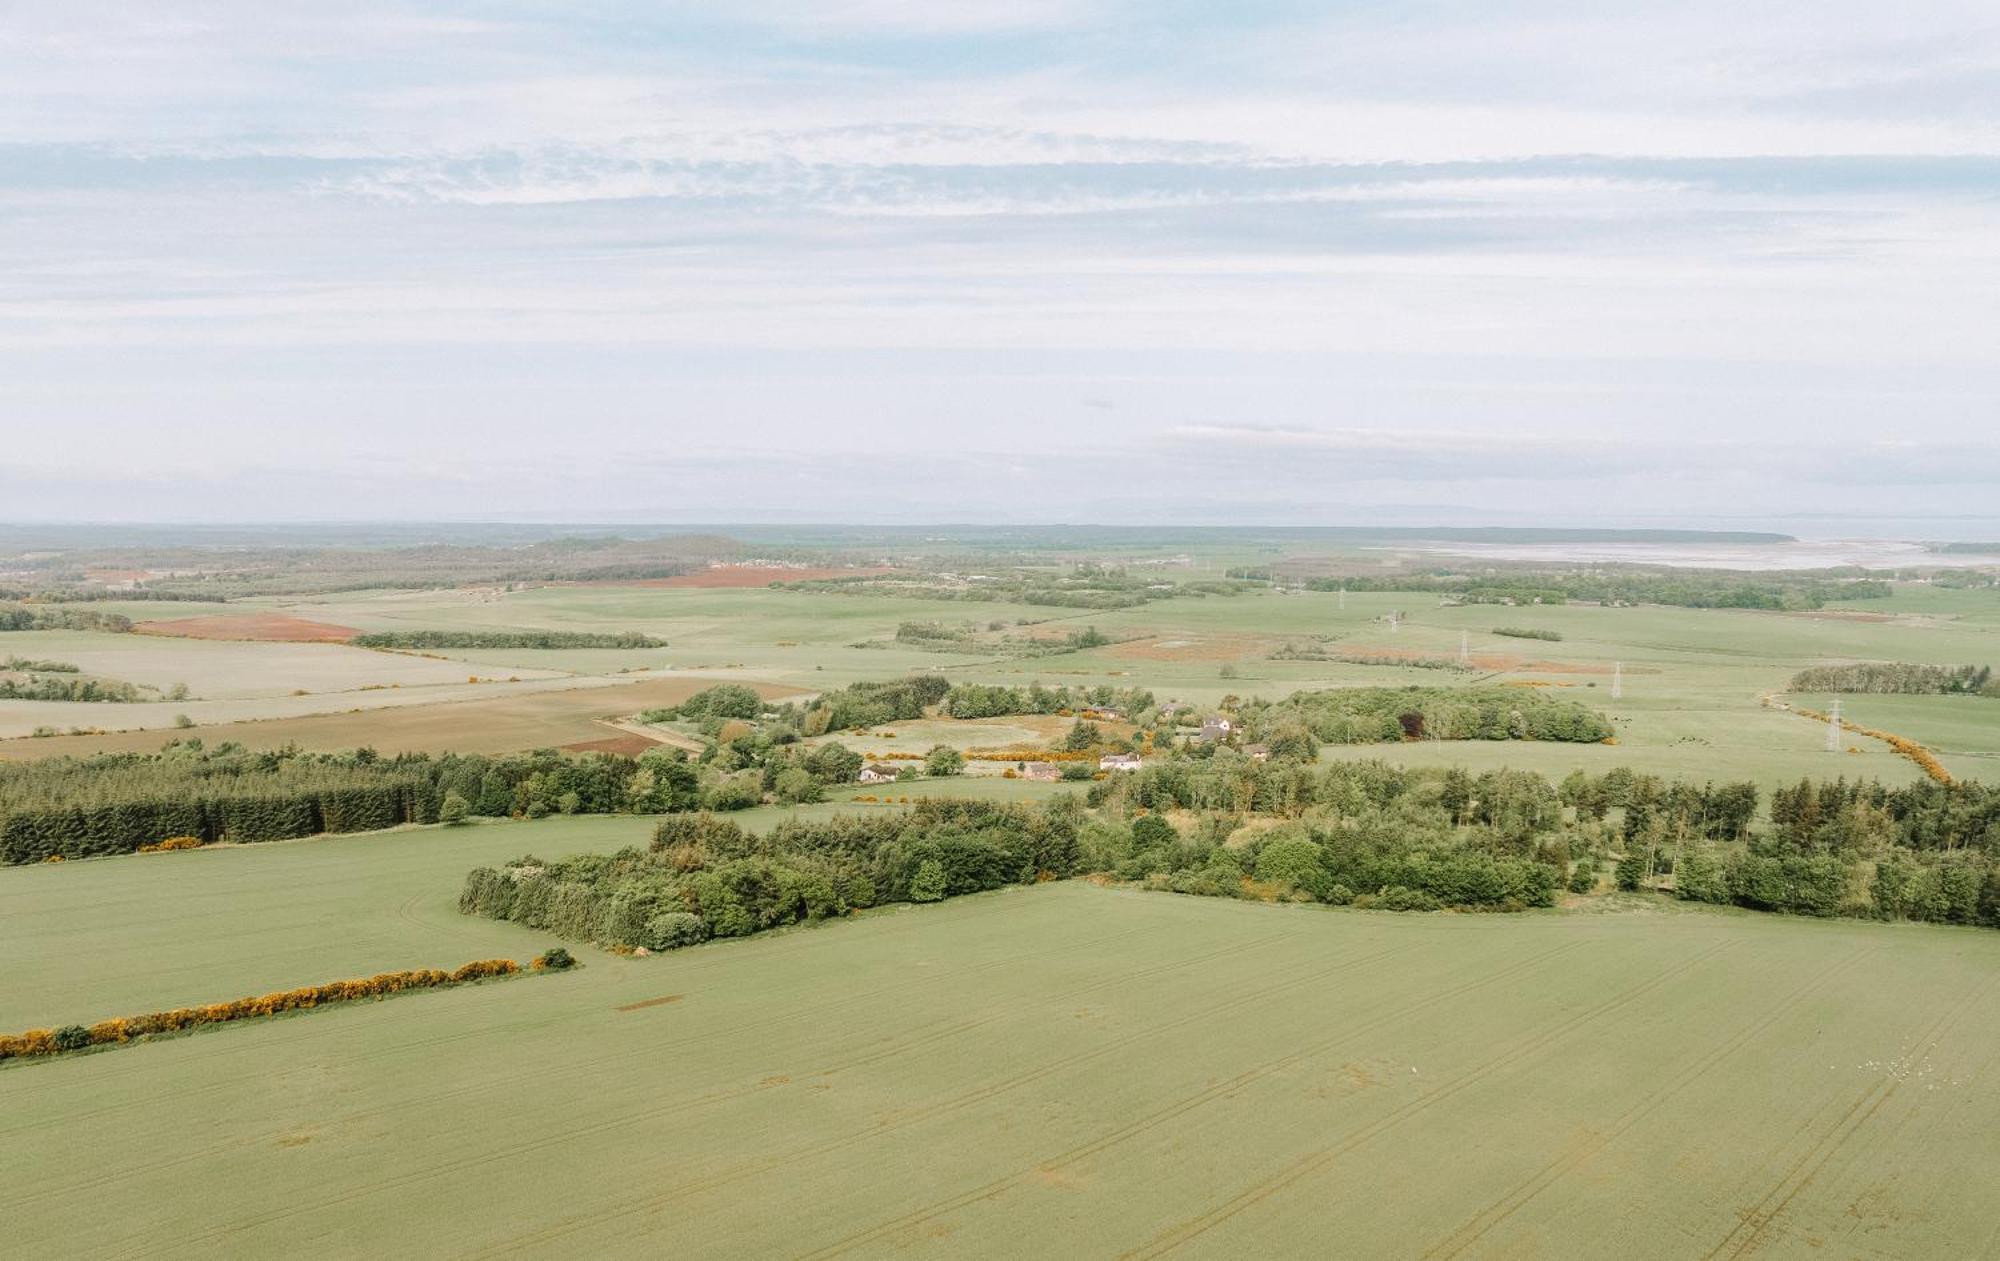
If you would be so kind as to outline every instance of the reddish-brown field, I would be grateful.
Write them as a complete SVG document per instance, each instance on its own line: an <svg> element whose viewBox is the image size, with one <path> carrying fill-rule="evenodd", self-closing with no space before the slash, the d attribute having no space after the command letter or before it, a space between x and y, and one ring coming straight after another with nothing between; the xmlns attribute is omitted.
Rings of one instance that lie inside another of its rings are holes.
<svg viewBox="0 0 2000 1261"><path fill-rule="evenodd" d="M589 585L653 588L689 588L734 589L764 587L771 583L843 578L872 577L894 572L886 567L801 568L732 565L712 567L693 573L666 578L627 581L607 580Z"/></svg>
<svg viewBox="0 0 2000 1261"><path fill-rule="evenodd" d="M554 691L522 692L493 698L359 710L349 712L198 726L194 728L0 740L0 760L132 751L152 752L175 737L196 736L210 743L236 741L253 750L295 745L307 750L338 750L369 746L387 755L406 751L502 753L541 748L561 748L607 740L604 720L650 708L675 705L716 680L690 677ZM760 683L750 685L768 699L800 695L800 689Z"/></svg>
<svg viewBox="0 0 2000 1261"><path fill-rule="evenodd" d="M1233 661L1264 656L1277 647L1282 641L1261 637L1238 636L1170 637L1155 636L1117 643L1107 650L1111 656L1127 659L1182 662Z"/></svg>
<svg viewBox="0 0 2000 1261"><path fill-rule="evenodd" d="M1499 653L1473 653L1466 660L1475 669L1491 672L1520 672L1604 675L1613 674L1613 666L1605 663L1584 663L1534 659ZM1440 657L1456 658L1456 653L1395 648L1381 646L1337 644L1330 650L1341 656L1391 664ZM1625 673L1657 673L1650 669L1627 667Z"/></svg>
<svg viewBox="0 0 2000 1261"><path fill-rule="evenodd" d="M163 636L212 640L317 643L345 643L361 633L357 628L300 619L279 614L234 614L140 622L132 627L135 633Z"/></svg>

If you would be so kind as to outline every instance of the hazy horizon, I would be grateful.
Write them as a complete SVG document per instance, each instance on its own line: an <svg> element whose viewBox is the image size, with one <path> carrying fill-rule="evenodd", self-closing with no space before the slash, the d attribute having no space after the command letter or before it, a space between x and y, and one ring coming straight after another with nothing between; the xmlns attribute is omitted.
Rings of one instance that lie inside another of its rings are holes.
<svg viewBox="0 0 2000 1261"><path fill-rule="evenodd" d="M1833 521L1990 520L2000 461L2000 31L1989 6L1954 0L1894 10L1845 1L1772 13L1705 1L1605 12L1556 0L1393 10L1266 1L1227 7L1102 0L688 4L367 1L308 13L224 0L143 5L83 0L0 15L0 430L0 515L26 520L747 519L1330 523Z"/></svg>

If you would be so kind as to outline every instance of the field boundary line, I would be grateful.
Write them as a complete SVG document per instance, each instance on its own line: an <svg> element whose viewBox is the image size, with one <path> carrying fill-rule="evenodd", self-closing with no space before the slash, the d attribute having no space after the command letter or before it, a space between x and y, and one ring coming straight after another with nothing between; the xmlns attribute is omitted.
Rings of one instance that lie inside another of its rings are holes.
<svg viewBox="0 0 2000 1261"><path fill-rule="evenodd" d="M243 1230L313 1211L348 1203L382 1191L417 1184L444 1174L498 1162L571 1141L698 1108L743 1098L789 1083L789 1076L782 1080L765 1077L754 1082L725 1086L638 1112L625 1113L488 1152L392 1176L316 1203L287 1206L243 1222L227 1224L176 1242L190 1245L222 1239ZM1395 946L1365 956L1342 962L1313 975L1284 982L1254 994L1226 1001L1216 1009L1240 1005L1271 991L1283 989L1373 961L1395 952ZM1085 1052L1083 1058L1112 1051L1157 1033L1159 1028L1202 1017L1199 1013L1125 1036L1119 1042ZM975 1022L959 1022L954 1028L906 1041L900 1049L909 1049L1003 1018L1003 1014ZM718 1184L764 1170L760 1167L712 1176L708 1181L668 1192L668 1196L705 1189L712 1182ZM856 1059L856 1064L874 1062L890 1055L890 1050L872 1046ZM924 1118L920 1112L871 1128L875 1130L892 1129ZM147 1255L144 1240L124 1245L125 1251L109 1255L134 1256ZM1149 965L1147 972L1187 965L1188 960ZM1058 1072L1068 1061L1058 1061L1038 1073ZM807 1074L823 1076L848 1067L844 1065ZM1008 1090L1033 1078L1025 1077L1002 1084ZM779 1159L773 1166L811 1153L800 1153ZM1099 988L1115 981L1109 979L1092 983L1088 988ZM852 1139L830 1140L828 1146L837 1147ZM977 1099L967 1098L944 1106L957 1106ZM1249 947L1240 943L1217 954ZM647 1054L656 1054L660 1048L649 1048ZM249 1146L255 1143L239 1143L234 1146Z"/></svg>
<svg viewBox="0 0 2000 1261"><path fill-rule="evenodd" d="M907 1038L899 1045L886 1048L876 1045L856 1048L857 1052L866 1052L861 1058L830 1071L840 1071L860 1064L872 1062L904 1050L914 1049L942 1037L956 1034L1003 1017L1004 1013L972 1022L961 1021L949 1028ZM13 1208L52 1193L58 1194L84 1190L116 1182L137 1172L137 1168L104 1171L87 1180L66 1183L49 1191L32 1193L0 1203L0 1207ZM186 1154L167 1161L150 1161L140 1167L154 1170L204 1161L228 1151L256 1147L269 1137L260 1135L210 1147L201 1151ZM1281 939L1282 933L1271 937L1237 945L1208 955L1175 962L1152 965L1136 973L1091 983L1085 990L1124 982L1131 978L1151 975L1158 971L1205 961L1218 955L1247 949ZM750 1087L724 1090L719 1088L666 1106L698 1106L704 1103L724 1101L768 1087L762 1081ZM426 1096L420 1101L426 1105L500 1088L491 1083L482 1083ZM377 1117L397 1109L398 1105L384 1105L379 1107L334 1117L330 1121L345 1123ZM600 1068L630 1057L622 1053L596 1058L578 1067ZM708 1040L708 1035L654 1047L654 1051L675 1049ZM477 1035L465 1033L455 1033L445 1038L431 1039L416 1045L429 1046L448 1041L456 1041ZM749 1027L766 1027L770 1024L798 1018L799 1013L790 1013L785 1016L761 1020ZM1136 929L1096 939L1094 944L1129 936L1146 930ZM981 971L1016 960L997 960L977 967ZM808 1016L840 1004L828 1003L807 1012ZM929 1029L944 1022L934 1021L918 1026L918 1030ZM875 995L893 991L904 986L885 987ZM1022 957L1030 958L1057 952L1052 950ZM204 1093L230 1087L225 1083ZM740 1030L730 1033L736 1037Z"/></svg>

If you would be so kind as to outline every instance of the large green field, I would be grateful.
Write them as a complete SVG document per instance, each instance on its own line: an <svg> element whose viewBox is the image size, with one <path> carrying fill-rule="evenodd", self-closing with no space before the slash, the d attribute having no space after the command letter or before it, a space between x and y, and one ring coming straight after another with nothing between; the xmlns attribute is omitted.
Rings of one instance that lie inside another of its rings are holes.
<svg viewBox="0 0 2000 1261"><path fill-rule="evenodd" d="M1809 665L1855 660L1990 664L2000 662L2000 590L1954 591L1905 582L1892 597L1805 613L1643 607L1442 605L1434 595L1256 590L1233 596L1179 597L1114 611L784 590L551 585L513 590L370 591L231 603L230 612L269 612L372 630L509 628L644 633L667 640L667 649L451 651L420 657L325 645L215 643L68 632L17 635L17 650L82 659L89 669L153 684L192 678L200 700L166 706L0 701L0 735L51 728L148 726L148 733L0 742L0 757L156 746L183 711L212 739L438 748L440 737L416 710L478 698L511 703L562 688L579 699L541 704L591 707L586 689L628 678L761 682L810 691L930 669L957 681L1133 685L1206 707L1233 695L1277 697L1301 688L1505 682L1549 688L1608 712L1618 729L1617 746L1506 743L1379 745L1329 749L1327 757L1382 757L1412 765L1512 766L1560 775L1624 764L1696 779L1754 779L1766 788L1807 775L1910 780L1919 770L1876 740L1851 739L1854 752L1826 753L1823 728L1760 702ZM1857 698L1857 720L1932 744L1950 772L1977 778L1989 772L2000 743L2000 703L1931 704L1957 698ZM992 650L930 652L894 641L899 623L1035 624L1034 633L1057 635L1092 626L1120 643L1029 657ZM1395 664L1396 654L1456 659L1464 646L1475 668L1467 673ZM1284 660L1288 645L1379 661ZM1561 633L1559 642L1497 636L1498 626L1525 626ZM145 615L139 605L106 607Z"/></svg>
<svg viewBox="0 0 2000 1261"><path fill-rule="evenodd" d="M867 914L847 922L635 960L587 949L584 970L341 1008L0 1071L7 1251L21 1255L896 1255L1979 1256L2000 1245L1990 1172L2000 1163L2000 934L1675 910L1515 916L1409 916L1184 898L1069 882ZM452 909L464 868L531 849L545 856L641 840L643 820L576 819L405 832L0 871L0 1025L74 1019L371 971L541 950L547 938Z"/></svg>

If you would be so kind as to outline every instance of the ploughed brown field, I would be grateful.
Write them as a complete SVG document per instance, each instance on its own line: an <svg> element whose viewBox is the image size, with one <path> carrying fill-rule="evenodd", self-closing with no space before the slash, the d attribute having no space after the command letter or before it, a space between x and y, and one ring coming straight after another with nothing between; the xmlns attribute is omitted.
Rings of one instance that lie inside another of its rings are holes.
<svg viewBox="0 0 2000 1261"><path fill-rule="evenodd" d="M464 752L497 753L578 746L627 748L617 733L600 722L650 708L671 706L716 683L716 679L689 677L508 695L493 698L202 726L176 731L154 730L0 741L0 760L107 752L154 751L176 736L196 736L211 744L232 740L254 750L294 745L309 750L339 750L368 746L382 752ZM751 683L762 696L773 699L802 694L799 689Z"/></svg>
<svg viewBox="0 0 2000 1261"><path fill-rule="evenodd" d="M237 614L138 622L132 627L135 633L163 636L214 640L320 643L345 643L361 633L357 628L296 618L278 614Z"/></svg>

